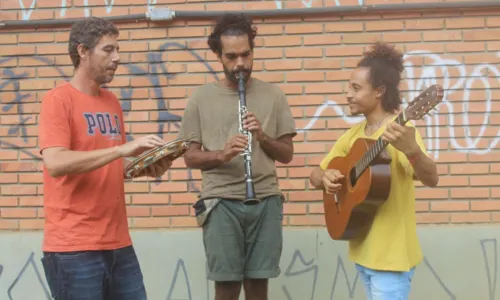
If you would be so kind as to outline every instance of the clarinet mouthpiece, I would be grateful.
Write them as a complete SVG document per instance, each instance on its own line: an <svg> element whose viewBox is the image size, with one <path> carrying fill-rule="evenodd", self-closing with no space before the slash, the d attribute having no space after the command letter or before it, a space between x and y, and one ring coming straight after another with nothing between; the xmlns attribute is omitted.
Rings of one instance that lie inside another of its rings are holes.
<svg viewBox="0 0 500 300"><path fill-rule="evenodd" d="M244 82L245 76L243 71L239 71L237 77L238 75L238 80L242 82Z"/></svg>

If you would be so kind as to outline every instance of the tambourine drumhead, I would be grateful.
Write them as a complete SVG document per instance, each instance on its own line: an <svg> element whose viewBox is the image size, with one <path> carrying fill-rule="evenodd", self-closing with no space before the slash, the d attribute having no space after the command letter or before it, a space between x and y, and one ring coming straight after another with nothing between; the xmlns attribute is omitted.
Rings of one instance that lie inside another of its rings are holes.
<svg viewBox="0 0 500 300"><path fill-rule="evenodd" d="M147 167L161 159L168 156L171 161L173 161L177 158L181 156L186 152L189 142L183 139L178 139L165 144L165 145L151 149L147 151L142 154L131 163L127 167L124 171L127 178L132 178L136 177L141 176Z"/></svg>

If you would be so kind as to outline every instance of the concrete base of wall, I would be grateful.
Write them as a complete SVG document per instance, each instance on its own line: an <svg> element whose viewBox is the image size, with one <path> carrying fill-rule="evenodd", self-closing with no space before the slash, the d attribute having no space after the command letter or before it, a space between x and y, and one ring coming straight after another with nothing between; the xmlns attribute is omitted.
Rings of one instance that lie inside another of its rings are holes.
<svg viewBox="0 0 500 300"><path fill-rule="evenodd" d="M416 269L410 299L441 300L453 299L476 300L487 300L500 299L500 292L496 288L498 280L498 258L497 239L500 238L500 225L484 226L445 226L419 227L419 233L426 260ZM347 245L343 242L332 241L324 228L285 228L285 243L281 262L282 274L270 282L270 300L302 300L365 299L363 287L352 263L347 260ZM155 230L153 231L132 231L134 243L143 269L149 300L212 300L214 295L213 284L205 279L205 259L200 230ZM50 300L43 270L40 262L41 254L40 246L42 237L42 232L6 232L0 234L1 271L0 276L0 299L19 300Z"/></svg>

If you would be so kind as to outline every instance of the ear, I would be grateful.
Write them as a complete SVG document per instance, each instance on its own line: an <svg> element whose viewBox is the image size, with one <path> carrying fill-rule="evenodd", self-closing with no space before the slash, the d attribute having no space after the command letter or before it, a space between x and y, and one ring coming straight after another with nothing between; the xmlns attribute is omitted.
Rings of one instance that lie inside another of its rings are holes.
<svg viewBox="0 0 500 300"><path fill-rule="evenodd" d="M89 53L90 52L84 45L80 44L77 46L77 50L80 57L80 60L83 61L87 59L88 59Z"/></svg>
<svg viewBox="0 0 500 300"><path fill-rule="evenodd" d="M382 85L376 88L376 97L379 99L381 99L384 95L386 92L386 86L384 85Z"/></svg>

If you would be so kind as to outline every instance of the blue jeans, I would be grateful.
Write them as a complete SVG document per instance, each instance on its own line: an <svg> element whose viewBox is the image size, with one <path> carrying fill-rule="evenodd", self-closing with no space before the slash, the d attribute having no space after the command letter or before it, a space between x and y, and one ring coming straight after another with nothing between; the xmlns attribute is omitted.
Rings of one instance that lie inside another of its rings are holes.
<svg viewBox="0 0 500 300"><path fill-rule="evenodd" d="M115 250L97 251L57 252L45 252L41 260L52 297L56 300L147 300L145 288L143 282L143 276L133 246Z"/></svg>
<svg viewBox="0 0 500 300"><path fill-rule="evenodd" d="M364 284L367 300L407 300L411 289L411 281L415 270L415 266L407 272L402 272L380 271L367 268L356 263L356 268L360 277Z"/></svg>

